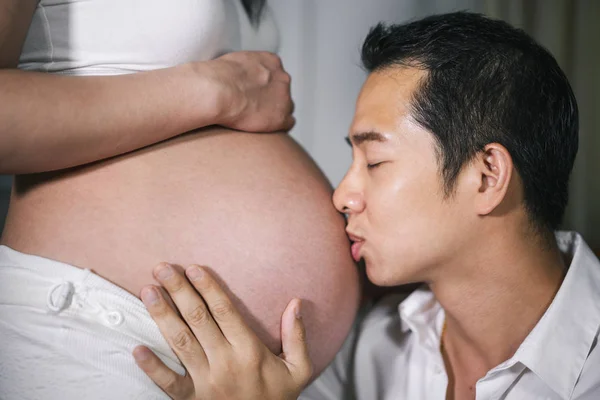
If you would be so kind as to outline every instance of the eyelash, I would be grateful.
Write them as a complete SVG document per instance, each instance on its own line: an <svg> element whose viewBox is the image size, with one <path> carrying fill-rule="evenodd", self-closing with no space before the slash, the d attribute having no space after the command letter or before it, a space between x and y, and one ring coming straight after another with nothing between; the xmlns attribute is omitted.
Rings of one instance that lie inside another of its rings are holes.
<svg viewBox="0 0 600 400"><path fill-rule="evenodd" d="M372 164L367 164L367 169L371 170L376 168L382 164L384 162L380 162Z"/></svg>

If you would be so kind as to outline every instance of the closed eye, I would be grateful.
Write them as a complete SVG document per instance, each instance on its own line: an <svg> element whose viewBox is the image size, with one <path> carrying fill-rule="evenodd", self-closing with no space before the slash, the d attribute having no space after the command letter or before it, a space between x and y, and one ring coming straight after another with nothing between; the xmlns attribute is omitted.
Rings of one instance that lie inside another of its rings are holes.
<svg viewBox="0 0 600 400"><path fill-rule="evenodd" d="M379 162L377 163L367 164L367 169L372 170L370 169L374 169L376 168L382 164L383 164L383 162Z"/></svg>

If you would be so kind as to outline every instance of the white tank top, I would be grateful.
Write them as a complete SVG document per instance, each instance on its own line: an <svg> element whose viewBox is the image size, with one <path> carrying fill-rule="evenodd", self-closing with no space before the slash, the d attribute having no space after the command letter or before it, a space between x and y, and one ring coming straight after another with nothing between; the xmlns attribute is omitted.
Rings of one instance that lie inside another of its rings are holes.
<svg viewBox="0 0 600 400"><path fill-rule="evenodd" d="M75 75L111 75L163 68L191 61L202 61L212 59L227 52L243 50L257 50L276 51L278 46L278 31L270 9L266 6L258 28L252 25L239 0L40 0L32 21L19 62L20 69Z"/></svg>

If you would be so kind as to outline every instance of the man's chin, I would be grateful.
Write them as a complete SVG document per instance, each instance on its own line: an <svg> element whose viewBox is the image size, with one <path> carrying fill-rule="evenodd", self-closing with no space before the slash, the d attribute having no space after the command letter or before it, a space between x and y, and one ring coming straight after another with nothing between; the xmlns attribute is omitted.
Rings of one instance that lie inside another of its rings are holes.
<svg viewBox="0 0 600 400"><path fill-rule="evenodd" d="M366 276L370 283L377 286L386 287L396 286L402 283L402 278L398 276L393 271L381 264L372 261L364 260Z"/></svg>
<svg viewBox="0 0 600 400"><path fill-rule="evenodd" d="M420 284L423 280L413 274L406 273L397 266L392 266L374 262L373 260L363 259L361 261L364 265L364 270L368 279L371 284L383 287L394 287L406 285Z"/></svg>
<svg viewBox="0 0 600 400"><path fill-rule="evenodd" d="M368 266L363 265L365 274L363 293L365 298L371 300L376 301L387 295L400 293L409 294L423 284L420 282L406 278L400 277L392 271L386 274L384 268L374 268L374 266Z"/></svg>

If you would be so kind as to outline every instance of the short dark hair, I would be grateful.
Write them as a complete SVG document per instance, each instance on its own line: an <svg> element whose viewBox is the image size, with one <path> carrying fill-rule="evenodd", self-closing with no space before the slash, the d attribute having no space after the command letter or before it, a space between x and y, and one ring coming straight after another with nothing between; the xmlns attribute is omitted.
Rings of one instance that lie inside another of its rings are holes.
<svg viewBox="0 0 600 400"><path fill-rule="evenodd" d="M578 109L574 94L565 75L551 54L520 29L516 29L505 22L488 18L480 14L464 12L436 15L402 25L379 24L371 29L362 46L362 63L369 73L399 66L417 67L428 71L417 89L412 102L412 116L416 122L433 134L436 140L446 196L452 195L456 180L463 166L489 143L499 143L508 149L523 184L525 207L531 220L537 228L556 230L562 219L568 199L568 182L578 148Z"/></svg>

